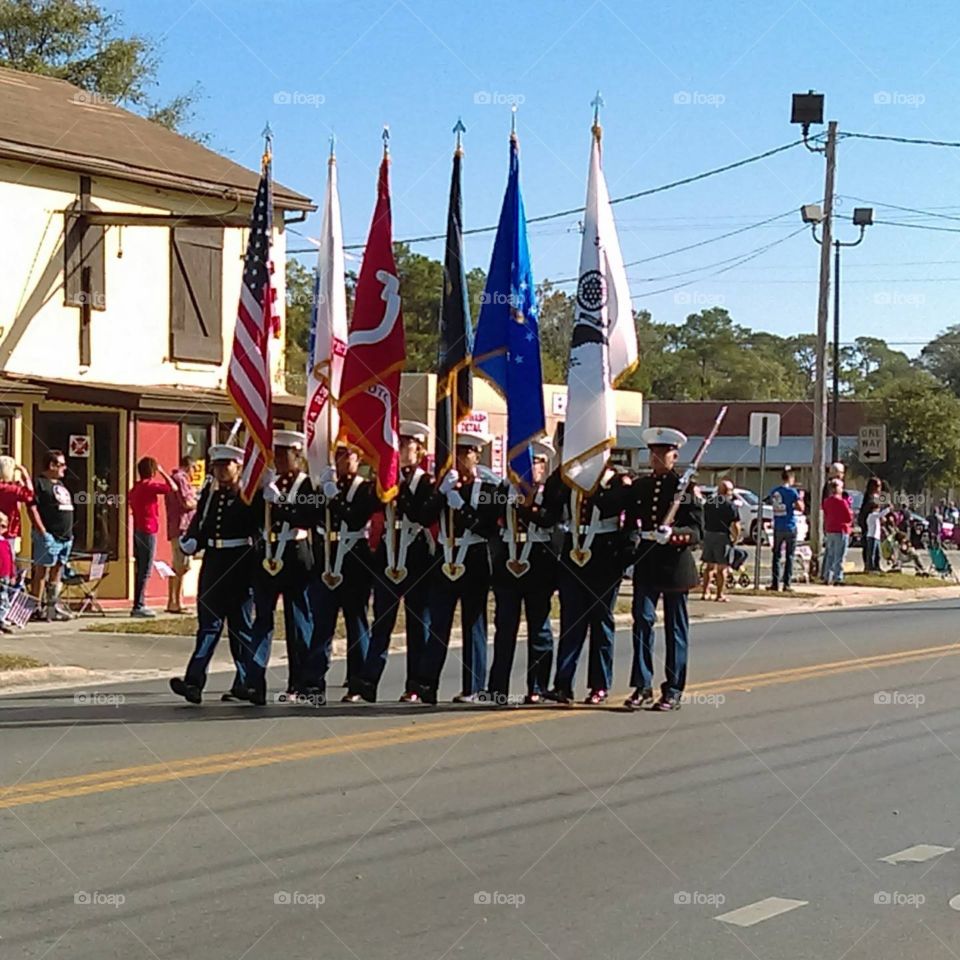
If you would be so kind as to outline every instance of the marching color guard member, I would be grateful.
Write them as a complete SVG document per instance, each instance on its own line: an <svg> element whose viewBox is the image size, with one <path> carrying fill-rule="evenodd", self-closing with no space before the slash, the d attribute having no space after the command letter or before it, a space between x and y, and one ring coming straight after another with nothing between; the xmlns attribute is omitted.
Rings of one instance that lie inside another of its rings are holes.
<svg viewBox="0 0 960 960"><path fill-rule="evenodd" d="M262 562L254 582L256 610L254 633L258 660L268 664L273 635L275 612L278 600L282 594L288 670L287 699L309 694L309 679L304 676L304 663L308 658L313 635L313 624L307 590L313 563L309 540L309 530L315 497L310 478L300 467L305 435L297 431L275 430L273 436L275 477L264 487L263 495L266 502Z"/></svg>
<svg viewBox="0 0 960 960"><path fill-rule="evenodd" d="M316 531L314 542L315 558L319 576L312 579L310 589L314 626L314 643L309 670L314 692L321 703L325 702L327 673L338 614L342 609L347 635L347 692L342 698L342 702L358 702L361 698L359 692L369 641L367 612L374 564L367 537L367 525L373 513L381 506L376 494L375 484L358 473L359 457L355 451L342 445L335 450L335 467L326 469L321 475L321 494L314 512Z"/></svg>
<svg viewBox="0 0 960 960"><path fill-rule="evenodd" d="M432 582L429 637L422 664L418 691L423 702L436 705L440 678L446 658L456 605L460 604L463 642L461 691L453 702L468 703L480 702L486 678L487 608L490 581L490 564L488 542L498 534L499 484L483 481L477 471L481 449L490 439L482 435L458 433L456 446L457 468L450 470L440 483L438 490L440 503L440 542L443 552L443 561Z"/></svg>
<svg viewBox="0 0 960 960"><path fill-rule="evenodd" d="M247 700L259 705L265 702L265 677L263 667L254 663L253 636L253 582L257 561L255 545L259 535L261 503L244 504L240 494L240 466L244 453L242 448L229 445L213 445L208 451L214 478L202 491L194 518L180 540L181 549L187 557L203 550L197 607L198 627L196 646L183 678L171 678L170 686L174 693L193 703L200 704L207 676L207 670L226 621L231 654L236 664L236 674L229 698Z"/></svg>
<svg viewBox="0 0 960 960"><path fill-rule="evenodd" d="M553 658L553 636L550 622L551 602L557 583L557 560L553 545L552 529L558 518L544 505L544 486L555 451L548 441L533 442L533 488L526 496L512 484L505 484L502 491L506 503L500 541L492 544L493 584L496 603L495 614L494 657L487 690L495 703L508 703L510 676L513 664L522 609L526 614L527 634L527 686L526 703L539 703L548 690Z"/></svg>
<svg viewBox="0 0 960 960"><path fill-rule="evenodd" d="M675 469L679 450L688 440L679 430L658 427L645 430L641 436L648 447L652 473L633 482L627 522L634 531L639 525L639 535L634 533L633 660L631 684L635 689L624 705L632 710L653 704L653 710L679 710L686 679L689 626L687 592L698 584L698 573L691 550L703 537L703 510L694 485L684 487L682 477ZM656 605L662 597L666 651L666 676L659 700L654 704L653 684ZM673 522L669 524L668 515L675 500L679 501Z"/></svg>
<svg viewBox="0 0 960 960"><path fill-rule="evenodd" d="M561 622L554 687L548 698L564 703L573 702L576 670L588 629L590 634L588 673L589 693L584 703L597 705L607 700L612 681L615 628L615 605L625 565L625 540L622 514L628 501L631 479L623 470L608 466L604 470L597 488L590 497L583 497L564 483L558 470L548 480L546 502L565 504L569 521L559 564L559 585Z"/></svg>
<svg viewBox="0 0 960 960"><path fill-rule="evenodd" d="M399 424L400 446L400 488L395 502L386 507L383 535L374 554L373 619L369 648L358 690L365 701L376 702L377 688L387 662L389 646L401 601L404 605L406 638L406 681L400 702L416 702L421 659L426 645L430 622L429 605L431 581L436 571L439 553L429 527L437 521L440 507L435 482L420 466L425 454L429 427L417 421L401 420Z"/></svg>

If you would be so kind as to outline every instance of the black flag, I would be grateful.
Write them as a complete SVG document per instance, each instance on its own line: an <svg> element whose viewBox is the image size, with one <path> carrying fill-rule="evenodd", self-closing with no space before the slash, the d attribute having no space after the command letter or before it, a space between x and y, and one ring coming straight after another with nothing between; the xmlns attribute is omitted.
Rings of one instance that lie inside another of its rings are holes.
<svg viewBox="0 0 960 960"><path fill-rule="evenodd" d="M454 155L449 203L444 270L444 280L439 329L439 350L436 403L435 472L439 479L455 465L456 426L471 413L472 405L471 365L473 342L467 285L463 259L461 173L462 152L459 145Z"/></svg>

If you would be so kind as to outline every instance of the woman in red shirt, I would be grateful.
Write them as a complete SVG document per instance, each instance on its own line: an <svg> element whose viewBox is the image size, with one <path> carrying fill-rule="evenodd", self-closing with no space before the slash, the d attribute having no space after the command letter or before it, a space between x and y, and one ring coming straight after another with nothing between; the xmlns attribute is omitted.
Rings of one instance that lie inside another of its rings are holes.
<svg viewBox="0 0 960 960"><path fill-rule="evenodd" d="M844 579L843 565L853 521L853 514L849 500L843 496L843 482L838 479L832 479L828 485L829 494L822 502L825 537L825 551L823 571L823 579L826 584L842 584Z"/></svg>
<svg viewBox="0 0 960 960"><path fill-rule="evenodd" d="M153 457L142 457L137 464L138 480L128 493L128 503L133 516L133 536L135 567L135 593L131 616L138 617L154 617L155 613L145 606L145 590L155 556L157 535L159 528L159 499L169 491L177 489L175 481Z"/></svg>

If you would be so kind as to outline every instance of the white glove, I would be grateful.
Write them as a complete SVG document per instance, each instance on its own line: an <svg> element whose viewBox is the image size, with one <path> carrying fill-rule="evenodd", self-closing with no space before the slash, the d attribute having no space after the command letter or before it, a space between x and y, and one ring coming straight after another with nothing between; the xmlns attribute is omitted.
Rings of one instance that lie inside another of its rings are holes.
<svg viewBox="0 0 960 960"><path fill-rule="evenodd" d="M273 504L277 503L281 499L281 494L275 483L271 483L263 488L263 497L265 502Z"/></svg>
<svg viewBox="0 0 960 960"><path fill-rule="evenodd" d="M451 469L446 474L440 484L440 492L446 495L453 491L459 479L459 474L457 470Z"/></svg>
<svg viewBox="0 0 960 960"><path fill-rule="evenodd" d="M322 483L322 489L325 497L329 500L335 498L339 492L339 488L336 482L332 479L328 479Z"/></svg>
<svg viewBox="0 0 960 960"><path fill-rule="evenodd" d="M465 505L465 500L457 490L450 490L446 495L447 502L450 507L455 510L459 510Z"/></svg>
<svg viewBox="0 0 960 960"><path fill-rule="evenodd" d="M661 525L656 529L655 538L656 542L661 545L665 545L669 543L673 533L672 527L665 525Z"/></svg>
<svg viewBox="0 0 960 960"><path fill-rule="evenodd" d="M265 489L266 487L274 484L277 476L276 471L272 468L266 468L261 476L261 486Z"/></svg>
<svg viewBox="0 0 960 960"><path fill-rule="evenodd" d="M182 552L187 556L191 556L197 552L198 546L197 540L193 538L187 538L181 537L179 541Z"/></svg>
<svg viewBox="0 0 960 960"><path fill-rule="evenodd" d="M336 480L336 473L335 468L331 466L326 466L321 472L318 477L318 484L322 487L327 483Z"/></svg>

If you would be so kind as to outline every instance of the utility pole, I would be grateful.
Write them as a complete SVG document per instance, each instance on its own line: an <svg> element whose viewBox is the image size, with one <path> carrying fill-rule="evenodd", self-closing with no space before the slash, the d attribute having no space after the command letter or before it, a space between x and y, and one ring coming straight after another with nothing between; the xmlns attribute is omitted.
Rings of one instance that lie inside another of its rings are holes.
<svg viewBox="0 0 960 960"><path fill-rule="evenodd" d="M827 436L827 387L826 364L828 344L829 303L830 283L830 250L832 239L832 220L836 158L837 132L837 121L829 121L825 149L826 166L820 266L816 353L816 371L813 414L813 458L811 488L810 530L812 552L818 567L823 544L820 496L825 477L824 458Z"/></svg>
<svg viewBox="0 0 960 960"><path fill-rule="evenodd" d="M832 436L831 456L833 462L839 461L839 380L840 358L840 255L841 243L837 239L834 243L834 307L833 330L832 396L831 419L830 427Z"/></svg>

